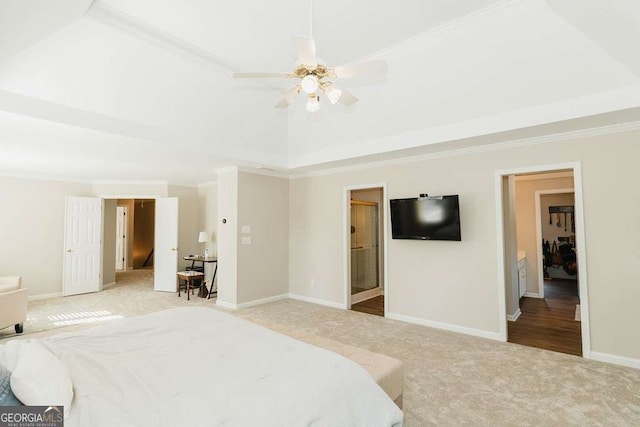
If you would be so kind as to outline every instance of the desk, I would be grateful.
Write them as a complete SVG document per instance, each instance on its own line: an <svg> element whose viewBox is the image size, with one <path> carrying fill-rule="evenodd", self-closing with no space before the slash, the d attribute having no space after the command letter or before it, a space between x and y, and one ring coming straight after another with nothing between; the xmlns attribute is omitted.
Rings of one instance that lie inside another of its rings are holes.
<svg viewBox="0 0 640 427"><path fill-rule="evenodd" d="M199 272L191 271L182 271L177 273L177 281L178 295L180 298L180 290L181 286L180 284L180 280L186 280L186 293L189 301L190 299L190 291L192 286L191 284L194 279L199 280L202 282L201 286L206 286L204 280L204 274Z"/></svg>
<svg viewBox="0 0 640 427"><path fill-rule="evenodd" d="M200 256L199 254L194 256L185 256L183 259L187 261L192 261L191 269L193 269L196 262L201 262L204 270L205 263L215 263L215 267L213 275L211 281L211 287L208 293L208 299L210 299L212 293L217 293L217 287L214 291L215 283L215 279L217 271L218 262L216 258ZM206 280L205 285L206 287Z"/></svg>

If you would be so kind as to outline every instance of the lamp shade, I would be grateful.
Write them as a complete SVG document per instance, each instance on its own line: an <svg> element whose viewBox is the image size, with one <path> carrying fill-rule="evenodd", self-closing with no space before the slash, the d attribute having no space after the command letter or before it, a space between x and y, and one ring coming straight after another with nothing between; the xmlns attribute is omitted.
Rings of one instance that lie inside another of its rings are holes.
<svg viewBox="0 0 640 427"><path fill-rule="evenodd" d="M204 242L208 242L209 240L209 236L207 232L205 231L201 231L199 234L198 242L202 243Z"/></svg>

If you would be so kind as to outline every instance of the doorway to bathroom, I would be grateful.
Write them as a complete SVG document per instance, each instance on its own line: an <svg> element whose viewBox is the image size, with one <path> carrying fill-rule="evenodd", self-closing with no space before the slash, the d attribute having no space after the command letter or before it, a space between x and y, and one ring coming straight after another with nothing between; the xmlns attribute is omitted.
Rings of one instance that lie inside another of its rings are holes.
<svg viewBox="0 0 640 427"><path fill-rule="evenodd" d="M368 188L354 189L349 191L348 221L349 259L348 296L350 310L381 316L385 316L384 269L384 205L384 190L381 186Z"/></svg>

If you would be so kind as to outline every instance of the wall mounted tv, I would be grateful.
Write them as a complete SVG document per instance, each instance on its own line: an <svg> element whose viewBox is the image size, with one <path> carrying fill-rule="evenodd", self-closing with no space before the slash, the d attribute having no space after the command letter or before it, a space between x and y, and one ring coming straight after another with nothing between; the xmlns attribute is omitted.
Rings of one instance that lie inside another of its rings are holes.
<svg viewBox="0 0 640 427"><path fill-rule="evenodd" d="M390 205L392 228L392 239L440 240L461 241L461 233L459 213L459 202L458 195L434 196L426 197L399 199L390 199Z"/></svg>

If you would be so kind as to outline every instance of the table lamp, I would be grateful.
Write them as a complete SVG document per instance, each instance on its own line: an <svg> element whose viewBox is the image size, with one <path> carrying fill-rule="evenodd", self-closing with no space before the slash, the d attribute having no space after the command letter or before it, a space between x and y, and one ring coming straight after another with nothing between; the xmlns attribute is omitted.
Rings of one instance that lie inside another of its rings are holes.
<svg viewBox="0 0 640 427"><path fill-rule="evenodd" d="M207 232L206 231L202 231L199 233L199 237L198 239L199 243L205 243L209 241L209 236ZM208 248L205 247L205 253L204 251L205 258L208 258L209 257L209 253Z"/></svg>

